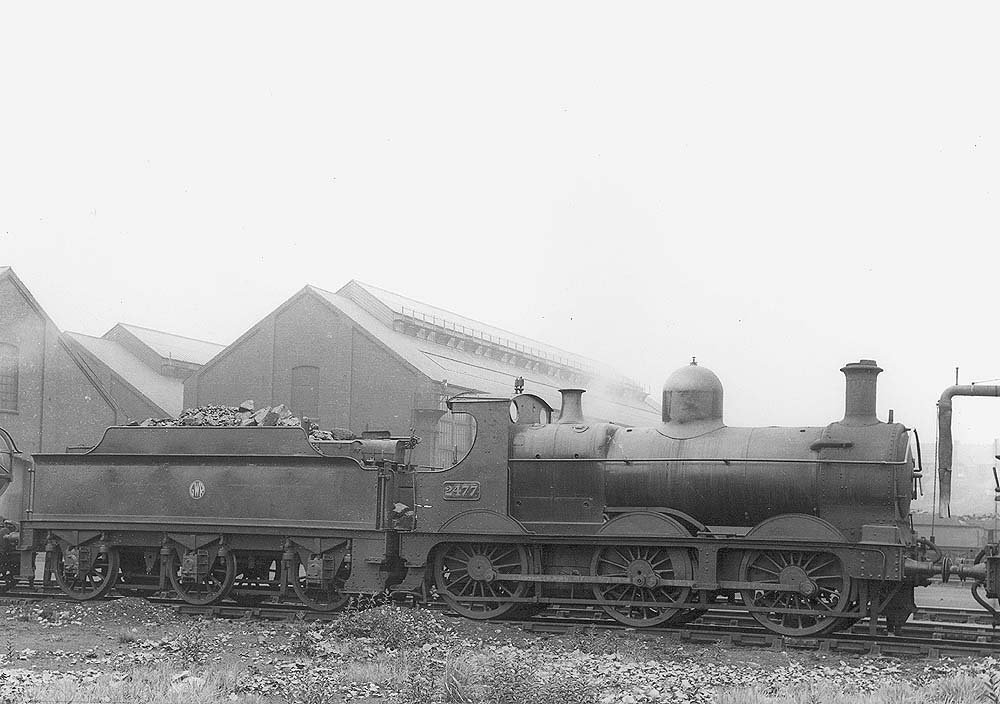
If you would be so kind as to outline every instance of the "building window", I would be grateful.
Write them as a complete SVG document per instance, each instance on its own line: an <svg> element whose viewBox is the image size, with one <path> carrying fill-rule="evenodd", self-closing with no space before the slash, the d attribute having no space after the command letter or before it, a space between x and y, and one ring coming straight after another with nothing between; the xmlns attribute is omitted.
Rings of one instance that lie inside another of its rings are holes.
<svg viewBox="0 0 1000 704"><path fill-rule="evenodd" d="M18 411L18 348L12 345L0 343L0 411Z"/></svg>
<svg viewBox="0 0 1000 704"><path fill-rule="evenodd" d="M318 423L319 419L319 401L318 397L319 371L318 367L312 366L299 366L292 369L291 382L291 411L300 418L307 417Z"/></svg>

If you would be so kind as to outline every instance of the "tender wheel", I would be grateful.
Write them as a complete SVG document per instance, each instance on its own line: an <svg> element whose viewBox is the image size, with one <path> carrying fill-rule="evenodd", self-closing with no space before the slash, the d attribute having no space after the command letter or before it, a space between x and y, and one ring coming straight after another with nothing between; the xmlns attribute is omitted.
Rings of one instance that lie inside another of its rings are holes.
<svg viewBox="0 0 1000 704"><path fill-rule="evenodd" d="M291 566L292 574L291 583L294 591L299 600L313 610L323 612L333 612L345 606L349 600L349 596L342 591L343 581L339 579L325 589L321 585L309 584L306 575L306 566L297 558Z"/></svg>
<svg viewBox="0 0 1000 704"><path fill-rule="evenodd" d="M218 552L206 569L191 569L199 559L207 563L208 557L205 550L187 552L184 557L179 559L176 551L171 551L166 568L172 587L181 599L193 605L208 605L221 600L228 594L234 582L236 573L236 560L232 551Z"/></svg>
<svg viewBox="0 0 1000 704"><path fill-rule="evenodd" d="M437 590L453 610L465 617L480 620L496 618L507 614L521 604L505 600L522 597L527 591L529 582L503 580L505 575L529 573L529 555L525 547L520 545L480 543L456 543L447 545L437 552L434 564L434 577ZM481 600L469 601L470 597Z"/></svg>
<svg viewBox="0 0 1000 704"><path fill-rule="evenodd" d="M850 605L851 581L840 559L832 553L804 551L764 551L749 553L744 557L741 568L741 580L797 587L795 591L774 591L766 589L741 590L742 601L748 606L763 607L764 611L751 611L751 615L766 628L776 633L789 636L808 636L831 633L850 623L849 619L838 618ZM787 613L790 609L807 611L810 613Z"/></svg>
<svg viewBox="0 0 1000 704"><path fill-rule="evenodd" d="M688 579L692 571L691 559L684 550L651 546L623 546L601 546L595 551L590 572L595 576L624 578L631 581L626 584L597 583L593 588L594 594L607 614L620 623L634 627L650 627L662 624L683 614L684 610L674 607L675 603L684 603L690 596L690 588L664 585L663 580Z"/></svg>
<svg viewBox="0 0 1000 704"><path fill-rule="evenodd" d="M64 549L60 546L56 548L53 557L53 577L64 593L72 599L82 601L99 598L107 594L115 585L119 572L119 554L113 547L105 552L100 552L96 546L83 546Z"/></svg>

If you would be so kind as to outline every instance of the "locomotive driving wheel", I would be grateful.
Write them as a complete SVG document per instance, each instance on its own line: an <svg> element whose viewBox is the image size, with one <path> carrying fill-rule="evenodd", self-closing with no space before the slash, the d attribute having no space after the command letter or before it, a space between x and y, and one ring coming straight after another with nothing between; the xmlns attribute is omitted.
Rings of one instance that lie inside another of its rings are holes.
<svg viewBox="0 0 1000 704"><path fill-rule="evenodd" d="M525 596L529 582L504 580L505 575L524 575L529 573L529 555L525 546L513 544L475 543L455 543L446 545L437 552L434 563L434 576L436 589L452 609L464 617L481 620L499 617L509 613L522 604L507 600Z"/></svg>
<svg viewBox="0 0 1000 704"><path fill-rule="evenodd" d="M678 603L683 604L690 596L690 588L662 584L664 580L688 579L692 571L690 558L685 551L656 546L622 545L610 545L597 548L592 561L591 574L595 576L628 579L629 583L596 583L592 589L603 610L616 621L632 627L650 627L662 624L683 614L683 610L676 607Z"/></svg>
<svg viewBox="0 0 1000 704"><path fill-rule="evenodd" d="M804 547L797 549L750 551L743 558L740 571L740 581L757 582L761 587L740 590L744 605L758 609L749 613L766 628L778 634L790 636L807 636L831 633L850 624L852 620L839 616L851 610L853 585L842 561L836 554ZM831 524L815 516L803 514L783 514L766 519L750 530L744 537L755 540L804 540L829 543L846 543L845 537ZM767 589L768 585L780 585L781 589Z"/></svg>
<svg viewBox="0 0 1000 704"><path fill-rule="evenodd" d="M686 538L691 536L689 529L673 517L653 511L638 511L617 516L603 525L600 535L619 536L615 543L597 546L591 564L591 574L597 577L616 578L617 582L594 582L593 594L607 615L619 622L632 627L650 627L687 618L697 617L700 612L677 607L690 599L691 588L663 584L667 580L691 580L694 573L694 562L686 549L675 547L630 544L629 536L676 538Z"/></svg>
<svg viewBox="0 0 1000 704"><path fill-rule="evenodd" d="M95 546L89 545L65 548L58 544L52 554L53 577L64 593L72 599L82 601L99 598L107 594L114 586L119 573L119 556L117 550L110 548L103 551Z"/></svg>
<svg viewBox="0 0 1000 704"><path fill-rule="evenodd" d="M172 550L166 564L166 570L172 587L181 599L193 605L206 605L214 603L224 598L233 586L236 574L236 558L231 550L216 549L203 549L188 551L181 558L176 550Z"/></svg>
<svg viewBox="0 0 1000 704"><path fill-rule="evenodd" d="M746 554L741 567L741 580L783 586L781 591L762 588L741 590L741 595L745 605L764 609L750 612L752 616L766 628L778 634L790 636L808 636L831 633L850 622L837 616L846 611L850 603L851 582L842 562L835 554L825 552L770 550Z"/></svg>

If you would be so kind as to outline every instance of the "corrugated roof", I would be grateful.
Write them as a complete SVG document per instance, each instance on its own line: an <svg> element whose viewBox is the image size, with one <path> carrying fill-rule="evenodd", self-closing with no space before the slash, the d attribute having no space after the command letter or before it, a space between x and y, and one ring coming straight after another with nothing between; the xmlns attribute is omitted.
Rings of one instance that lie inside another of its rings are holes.
<svg viewBox="0 0 1000 704"><path fill-rule="evenodd" d="M182 336L133 325L118 323L121 327L129 332L146 344L158 354L165 358L202 365L224 349L224 345Z"/></svg>
<svg viewBox="0 0 1000 704"><path fill-rule="evenodd" d="M565 388L565 384L547 375L537 375L519 368L512 369L495 360L476 356L472 359L462 359L467 353L443 347L447 354L440 354L438 349L423 349L422 353L442 368L443 372L440 377L452 384L478 389L493 395L508 396L513 393L513 379L521 375L525 380L524 391L541 397L557 410L561 404L560 388ZM584 398L584 413L589 417L614 421L626 425L649 425L660 421L660 410L647 403L636 406L602 393L600 389L589 389Z"/></svg>
<svg viewBox="0 0 1000 704"><path fill-rule="evenodd" d="M499 360L411 336L388 327L356 302L340 294L310 286L309 289L348 316L385 346L393 350L408 363L434 381L447 381L449 385L476 390L492 395L509 396L513 394L514 379L519 375L525 379L524 391L540 396L556 409L560 407L559 379L523 368L508 365ZM660 419L659 409L648 401L631 403L602 392L600 388L591 388L584 398L584 412L589 417L618 422L627 425L647 425L658 423ZM521 338L534 345L540 344L525 338ZM609 382L609 387L614 387L614 382Z"/></svg>
<svg viewBox="0 0 1000 704"><path fill-rule="evenodd" d="M69 332L64 334L73 339L137 390L170 415L177 416L183 409L183 380L163 376L151 369L119 343L110 340Z"/></svg>
<svg viewBox="0 0 1000 704"><path fill-rule="evenodd" d="M375 297L395 313L412 317L447 328L462 330L509 347L523 349L541 356L556 360L568 365L604 373L609 376L615 373L609 365L509 331L461 315L447 310L423 303L360 281L352 281Z"/></svg>

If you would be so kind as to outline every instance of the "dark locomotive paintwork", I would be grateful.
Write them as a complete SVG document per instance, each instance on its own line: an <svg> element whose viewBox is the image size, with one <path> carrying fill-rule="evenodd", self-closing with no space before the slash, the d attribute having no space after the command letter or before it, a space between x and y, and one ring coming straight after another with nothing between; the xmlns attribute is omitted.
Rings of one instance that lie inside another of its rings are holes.
<svg viewBox="0 0 1000 704"><path fill-rule="evenodd" d="M932 563L907 523L914 470L904 426L880 422L874 415L875 363L847 364L847 406L844 418L823 428L729 428L723 422L722 386L713 373L693 364L674 373L664 386L663 424L640 429L585 421L579 390L568 390L557 423L545 401L525 393L511 400L457 397L448 406L475 419L476 439L468 455L450 469L416 468L408 462L411 439L376 437L310 444L302 430L291 428L111 428L99 445L85 454L36 454L33 469L14 479L26 487L20 550L22 579L35 579L35 554L46 553L45 573L77 599L100 597L116 584L149 592L170 588L194 604L228 598L296 598L316 610L342 606L348 593L372 593L388 589L426 599L432 586L461 614L483 619L554 601L598 605L622 623L640 627L694 618L720 595L736 596L768 628L790 636L824 634L868 614L899 626L912 610L912 591L931 574L961 574L984 584L990 599L1000 590L1000 560L994 548L975 568Z"/></svg>
<svg viewBox="0 0 1000 704"><path fill-rule="evenodd" d="M350 457L364 464L372 465L377 463L390 462L398 464L406 464L408 452L411 448L411 439L380 437L349 440L317 441L311 441L312 446L321 454L328 456Z"/></svg>
<svg viewBox="0 0 1000 704"><path fill-rule="evenodd" d="M902 524L909 513L913 464L908 454L904 426L891 423L869 428L721 428L695 438L679 439L668 437L662 428L623 428L601 424L596 427L582 425L528 428L515 435L512 463L512 515L526 521L582 518L584 512L600 523L604 512L613 514L641 508L668 508L685 513L708 525L750 527L771 516L784 513L813 514L827 519L853 540L858 540L862 523ZM559 446L560 442L570 447L543 456L606 460L598 464L575 461L569 469L537 460L547 446ZM853 448L835 453L827 449L809 449L832 433L855 444ZM559 510L553 502L572 497L586 498L602 510L581 512L582 505ZM575 431L581 443L575 448L563 439Z"/></svg>
<svg viewBox="0 0 1000 704"><path fill-rule="evenodd" d="M810 514L826 519L852 541L860 541L862 524L894 525L907 532L913 468L905 426L874 419L874 386L854 392L873 396L859 401L862 406L849 408L845 420L820 428L734 428L722 424L722 390L714 375L701 369L683 369L672 377L664 398L664 424L654 428L624 428L613 424L564 421L551 425L532 425L517 431L512 440L511 515L527 522L598 522L629 510L666 508L686 514L704 525L749 527L778 514ZM874 364L846 366L847 373L868 377ZM574 461L569 468L548 462L552 460L603 460L600 464Z"/></svg>
<svg viewBox="0 0 1000 704"><path fill-rule="evenodd" d="M100 444L85 454L35 454L33 471L28 476L28 496L21 543L51 553L64 554L75 547L106 544L122 552L123 563L143 578L156 577L161 567L149 567L174 552L179 562L185 554L207 551L214 560L221 549L247 558L236 562L236 574L247 574L271 563L280 564L286 551L305 563L314 551L340 548L343 560L350 539L370 554L384 556L386 541L378 502L385 485L377 466L366 466L351 457L326 457L311 446L302 428L244 428L126 427L108 429ZM354 583L360 591L378 590L378 564L359 566L354 572ZM26 575L34 570L32 553L24 550L21 569Z"/></svg>
<svg viewBox="0 0 1000 704"><path fill-rule="evenodd" d="M325 458L310 445L301 428L149 428L110 428L100 444L85 454L36 454L32 485L32 525L35 530L60 527L85 518L100 529L123 525L159 525L182 520L194 530L210 525L286 527L290 525L374 530L378 527L377 484L370 475L378 473L347 457ZM194 483L200 483L195 498Z"/></svg>
<svg viewBox="0 0 1000 704"><path fill-rule="evenodd" d="M810 449L828 430L819 428L722 428L696 438L678 440L665 436L660 429L626 429L616 434L609 453L605 494L608 506L617 512L638 507L669 507L688 514L709 525L752 526L773 515L796 513L820 516L842 531L849 540L858 541L862 524L902 524L909 513L913 464L908 458L905 431L900 424L883 424L871 427L833 430L838 439L849 439L855 446L833 458L828 451Z"/></svg>
<svg viewBox="0 0 1000 704"><path fill-rule="evenodd" d="M604 459L608 456L610 446L621 426L609 423L596 423L592 424L581 422L531 426L514 434L512 441L512 459Z"/></svg>

